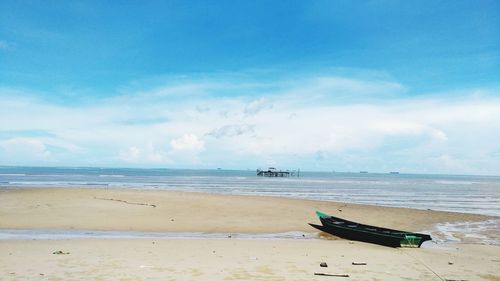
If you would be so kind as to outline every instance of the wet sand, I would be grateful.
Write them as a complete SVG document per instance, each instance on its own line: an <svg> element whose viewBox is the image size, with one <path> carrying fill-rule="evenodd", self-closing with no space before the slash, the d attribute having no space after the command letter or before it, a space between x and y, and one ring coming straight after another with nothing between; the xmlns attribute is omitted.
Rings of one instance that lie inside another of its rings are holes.
<svg viewBox="0 0 500 281"><path fill-rule="evenodd" d="M123 230L169 232L224 232L247 233L270 233L294 231L316 232L307 222L319 222L315 215L316 210L365 223L413 231L427 229L436 223L445 222L486 220L487 216L446 212L349 204L343 203L256 196L241 196L149 190L54 188L40 188L24 189L1 189L0 194L0 228L29 229L35 228L62 229Z"/></svg>

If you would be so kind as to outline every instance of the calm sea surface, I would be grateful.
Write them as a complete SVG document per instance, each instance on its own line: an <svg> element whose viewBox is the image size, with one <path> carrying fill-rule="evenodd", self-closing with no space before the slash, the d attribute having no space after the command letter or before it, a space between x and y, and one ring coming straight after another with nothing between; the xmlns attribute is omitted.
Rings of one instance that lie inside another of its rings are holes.
<svg viewBox="0 0 500 281"><path fill-rule="evenodd" d="M113 188L160 189L170 190L191 191L231 194L275 196L379 205L473 213L500 216L500 177L496 176L417 175L407 174L337 173L301 172L300 177L278 178L257 177L254 171L212 170L135 169L117 168L70 168L36 167L0 167L0 188L10 187L63 186L81 186Z"/></svg>

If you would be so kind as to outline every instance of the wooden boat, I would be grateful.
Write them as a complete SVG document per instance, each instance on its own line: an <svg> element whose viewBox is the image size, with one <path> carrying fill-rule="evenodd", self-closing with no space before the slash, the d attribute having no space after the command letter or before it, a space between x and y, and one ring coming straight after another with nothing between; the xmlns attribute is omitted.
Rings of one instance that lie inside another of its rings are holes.
<svg viewBox="0 0 500 281"><path fill-rule="evenodd" d="M316 213L321 221L322 225L310 224L312 227L339 237L353 240L367 242L392 247L420 247L422 243L431 239L431 235L391 229L362 224L328 215L318 211Z"/></svg>

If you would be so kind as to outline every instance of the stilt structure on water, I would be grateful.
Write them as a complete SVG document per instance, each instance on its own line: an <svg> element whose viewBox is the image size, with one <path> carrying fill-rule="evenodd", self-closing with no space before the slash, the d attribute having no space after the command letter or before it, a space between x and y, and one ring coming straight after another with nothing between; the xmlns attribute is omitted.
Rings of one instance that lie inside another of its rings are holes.
<svg viewBox="0 0 500 281"><path fill-rule="evenodd" d="M297 178L299 174L294 171L285 170L287 171L285 171L279 170L273 167L271 167L266 170L258 169L257 170L257 176L276 177L284 177L297 176Z"/></svg>

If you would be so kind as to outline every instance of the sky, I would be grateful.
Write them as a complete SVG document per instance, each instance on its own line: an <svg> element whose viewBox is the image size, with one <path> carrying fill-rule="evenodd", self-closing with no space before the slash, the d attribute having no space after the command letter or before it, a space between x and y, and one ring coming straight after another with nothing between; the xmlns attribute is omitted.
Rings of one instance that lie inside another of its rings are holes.
<svg viewBox="0 0 500 281"><path fill-rule="evenodd" d="M214 169L252 169L269 167L321 171L352 171L500 175L500 1L475 1L197 1L18 1L0 0L0 166L68 166Z"/></svg>

